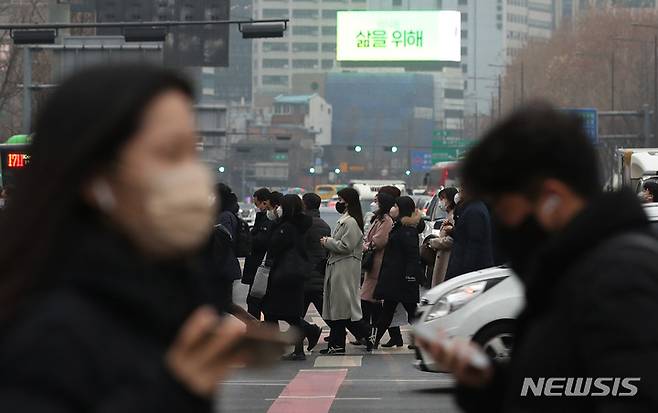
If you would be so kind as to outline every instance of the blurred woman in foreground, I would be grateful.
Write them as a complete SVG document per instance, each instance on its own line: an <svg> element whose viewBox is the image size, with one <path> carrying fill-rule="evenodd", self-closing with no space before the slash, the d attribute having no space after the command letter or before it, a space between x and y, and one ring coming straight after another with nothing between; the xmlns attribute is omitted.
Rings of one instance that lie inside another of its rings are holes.
<svg viewBox="0 0 658 413"><path fill-rule="evenodd" d="M211 412L213 392L238 357L236 346L244 333L241 325L224 319L206 303L215 302L216 284L201 269L207 266L195 259L199 247L207 241L215 215L211 177L198 159L191 86L175 74L155 67L127 66L88 69L61 84L47 102L38 119L31 151L31 162L21 179L0 225L4 240L0 252L0 400L1 411L40 412Z"/></svg>

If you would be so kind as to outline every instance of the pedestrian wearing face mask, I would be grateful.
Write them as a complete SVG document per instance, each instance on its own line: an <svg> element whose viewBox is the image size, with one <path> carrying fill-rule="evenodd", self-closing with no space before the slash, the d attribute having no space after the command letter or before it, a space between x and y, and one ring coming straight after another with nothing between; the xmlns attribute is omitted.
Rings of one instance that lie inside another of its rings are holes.
<svg viewBox="0 0 658 413"><path fill-rule="evenodd" d="M469 361L482 350L471 342L455 342L446 347L437 342L423 342L423 346L458 380L458 402L466 412L540 411L545 412L658 412L658 335L654 315L658 313L658 243L636 195L630 190L602 193L598 158L579 117L566 114L543 103L533 103L513 114L492 130L470 151L463 165L462 181L468 193L489 200L499 225L499 238L514 270L524 286L526 305L517 319L513 352L508 365L492 360L472 366ZM544 397L526 389L527 396L522 396L524 386L531 378L535 384L546 379L542 394L585 393L581 396ZM556 381L549 390L547 380ZM609 397L595 397L607 393Z"/></svg>
<svg viewBox="0 0 658 413"><path fill-rule="evenodd" d="M249 293L251 290L256 272L263 261L266 252L269 245L272 223L267 216L269 201L271 194L268 188L259 188L253 195L254 204L257 209L256 215L253 226L251 230L252 240L252 254L245 258L242 279L243 284L249 285ZM249 313L257 319L261 320L261 300L254 297L248 294L246 300Z"/></svg>
<svg viewBox="0 0 658 413"><path fill-rule="evenodd" d="M382 264L385 248L388 242L389 234L393 226L393 221L389 214L389 212L395 203L394 198L390 195L383 192L378 192L375 203L377 207L372 218L370 227L364 239L363 246L363 252L372 251L373 254L371 267L366 269L360 295L363 315L363 319L372 329L376 328L376 324L381 314L382 305L380 300L376 299L373 295L379 276ZM402 346L402 338L399 336L399 345ZM391 338L391 343L398 343Z"/></svg>
<svg viewBox="0 0 658 413"><path fill-rule="evenodd" d="M453 244L452 234L454 227L454 213L456 206L454 199L458 192L456 188L451 187L443 189L439 192L440 208L447 213L447 215L440 228L438 237L431 239L429 242L430 247L436 251L436 259L432 274L432 288L442 282L445 278Z"/></svg>
<svg viewBox="0 0 658 413"><path fill-rule="evenodd" d="M491 220L488 208L482 201L470 196L466 190L463 190L456 195L458 202L454 214L455 225L452 231L453 244L445 276L445 280L467 273L494 266Z"/></svg>
<svg viewBox="0 0 658 413"><path fill-rule="evenodd" d="M217 385L226 377L232 364L245 360L234 349L244 334L243 327L221 317L213 306L217 294L211 274L205 273L199 250L207 240L215 218L211 175L198 158L192 86L174 73L156 67L106 66L87 69L62 82L46 101L37 118L29 168L18 179L15 192L0 224L0 232L14 235L6 239L0 249L0 405L5 412L211 412Z"/></svg>
<svg viewBox="0 0 658 413"><path fill-rule="evenodd" d="M312 226L312 218L303 214L302 200L296 195L290 194L282 197L280 207L281 213L273 228L266 259L271 269L266 294L263 298L262 308L267 322L276 323L283 321L294 327L303 330L304 334L297 343L293 352L283 358L284 360L295 361L305 360L305 354L303 348L303 340L307 339L311 342L319 338L319 327L302 322L302 317L304 313L304 285L311 267L309 258L304 243L306 234Z"/></svg>
<svg viewBox="0 0 658 413"><path fill-rule="evenodd" d="M407 312L409 323L413 321L419 299L419 284L418 280L422 272L417 229L418 221L422 219L420 212L416 208L414 201L409 196L402 196L397 199L391 213L395 223L389 235L389 239L384 253L383 260L378 282L374 291L374 297L383 301L383 310L377 326L375 348L377 347L387 329L390 325L398 304L402 304Z"/></svg>
<svg viewBox="0 0 658 413"><path fill-rule="evenodd" d="M322 316L330 328L330 333L328 347L320 352L323 354L344 354L346 346L346 330L349 326L356 335L356 339L368 340L368 349L371 348L369 329L362 320L362 314L359 296L363 239L363 217L358 192L352 188L344 188L338 192L339 201L336 205L336 211L343 215L338 221L331 237L325 237L321 239L321 243L329 252L325 277L323 311Z"/></svg>
<svg viewBox="0 0 658 413"><path fill-rule="evenodd" d="M266 215L270 221L275 222L282 216L281 201L283 197L283 194L277 191L272 191L269 198L268 205L267 204L268 209Z"/></svg>

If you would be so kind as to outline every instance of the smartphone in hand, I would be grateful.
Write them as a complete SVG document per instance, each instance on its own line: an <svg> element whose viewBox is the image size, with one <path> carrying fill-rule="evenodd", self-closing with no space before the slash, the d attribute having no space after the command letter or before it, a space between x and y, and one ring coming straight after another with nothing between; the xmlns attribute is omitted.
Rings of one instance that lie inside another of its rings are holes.
<svg viewBox="0 0 658 413"><path fill-rule="evenodd" d="M413 329L413 335L436 346L441 347L443 353L449 353L454 351L455 343L452 339L441 336L439 332L431 328L427 325L420 324L416 324ZM469 365L472 369L485 371L491 367L491 361L483 351L479 350L469 355ZM440 364L439 360L436 361Z"/></svg>

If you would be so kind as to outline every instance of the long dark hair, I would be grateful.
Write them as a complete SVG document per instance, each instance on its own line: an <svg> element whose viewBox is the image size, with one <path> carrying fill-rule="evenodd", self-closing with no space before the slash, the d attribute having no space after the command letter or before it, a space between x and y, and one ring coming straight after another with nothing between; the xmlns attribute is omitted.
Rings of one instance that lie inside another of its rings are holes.
<svg viewBox="0 0 658 413"><path fill-rule="evenodd" d="M292 221L295 217L301 215L303 212L303 206L302 201L298 195L290 194L282 196L280 204L282 208L282 213L281 222L288 222Z"/></svg>
<svg viewBox="0 0 658 413"><path fill-rule="evenodd" d="M395 205L395 198L389 194L381 191L376 196L379 206L378 210L374 214L371 223L378 219L382 219L385 215L389 213L391 208Z"/></svg>
<svg viewBox="0 0 658 413"><path fill-rule="evenodd" d="M45 274L48 263L78 242L76 228L80 228L92 212L83 202L83 189L96 174L113 168L120 151L135 135L139 128L144 111L152 100L166 91L175 90L193 98L193 90L190 84L176 73L153 66L125 65L107 65L86 69L65 80L48 99L37 119L34 138L30 148L30 164L18 179L14 194L0 222L0 233L13 235L4 237L0 252L0 319L10 316L27 291L56 282L51 274Z"/></svg>
<svg viewBox="0 0 658 413"><path fill-rule="evenodd" d="M454 200L455 196L458 192L457 188L452 187L448 187L441 190L438 195L440 199L441 197L445 198L448 202L447 206L446 204L446 209L448 212L452 210L456 207L456 204Z"/></svg>
<svg viewBox="0 0 658 413"><path fill-rule="evenodd" d="M348 187L340 190L337 194L340 197L347 203L347 210L349 215L355 219L362 232L364 229L364 223L362 210L359 197L359 193L353 188Z"/></svg>

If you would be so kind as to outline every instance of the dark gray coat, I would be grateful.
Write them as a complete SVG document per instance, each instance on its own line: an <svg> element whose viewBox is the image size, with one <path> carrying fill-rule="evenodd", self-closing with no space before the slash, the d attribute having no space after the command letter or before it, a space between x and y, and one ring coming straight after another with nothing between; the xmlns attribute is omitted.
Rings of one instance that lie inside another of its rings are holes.
<svg viewBox="0 0 658 413"><path fill-rule="evenodd" d="M485 204L480 201L471 201L455 210L455 224L453 232L453 246L445 278L447 280L456 276L494 266L493 254L492 235L490 214Z"/></svg>
<svg viewBox="0 0 658 413"><path fill-rule="evenodd" d="M313 268L307 279L305 286L306 292L323 292L324 288L324 283L327 255L327 250L323 248L320 242L321 237L331 237L331 229L327 223L321 219L319 210L307 210L305 214L311 217L313 221L311 227L306 233L304 241L309 260Z"/></svg>

